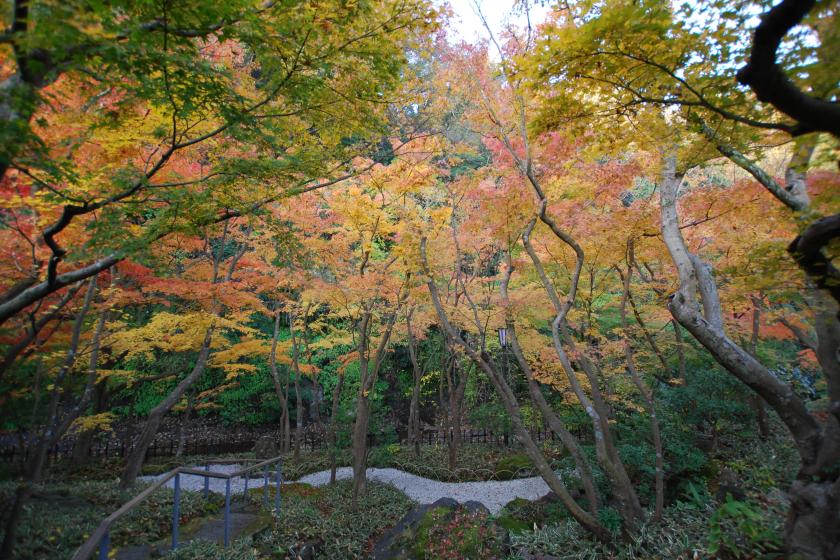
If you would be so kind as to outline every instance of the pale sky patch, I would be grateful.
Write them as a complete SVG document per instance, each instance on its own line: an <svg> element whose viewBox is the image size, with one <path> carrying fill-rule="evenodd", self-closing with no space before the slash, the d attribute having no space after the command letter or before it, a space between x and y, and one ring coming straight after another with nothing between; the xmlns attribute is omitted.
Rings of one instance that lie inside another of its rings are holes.
<svg viewBox="0 0 840 560"><path fill-rule="evenodd" d="M448 0L454 14L450 26L450 40L454 42L460 40L472 43L489 38L480 18L475 11L473 0ZM520 27L525 25L526 19L524 15L515 15L511 13L515 0L478 0L482 11L497 39L502 30L507 24L512 23ZM531 7L531 24L535 27L544 21L550 11L549 6L536 5Z"/></svg>

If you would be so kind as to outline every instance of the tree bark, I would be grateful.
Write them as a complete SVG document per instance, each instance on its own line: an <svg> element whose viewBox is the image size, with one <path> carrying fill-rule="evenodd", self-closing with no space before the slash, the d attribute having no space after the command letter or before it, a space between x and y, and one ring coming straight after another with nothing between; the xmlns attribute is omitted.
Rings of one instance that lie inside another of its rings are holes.
<svg viewBox="0 0 840 560"><path fill-rule="evenodd" d="M533 403L538 407L549 427L560 439L562 443L569 451L575 462L588 502L589 510L593 518L597 518L600 502L590 467L577 441L545 399L538 384L534 378L530 365L526 359L518 340L508 293L508 287L514 268L509 251L506 255L507 267L500 283L500 293L505 309L505 323L513 354L528 383L529 394Z"/></svg>
<svg viewBox="0 0 840 560"><path fill-rule="evenodd" d="M355 512L358 507L358 498L364 492L366 484L367 440L370 412L369 394L374 388L396 319L397 309L393 310L383 327L383 332L373 356L370 352L371 333L374 319L372 310L366 309L361 319L357 325L357 332L358 338L357 351L359 358L360 384L356 406L356 415L352 438L352 454L353 482L352 507ZM398 295L397 307L400 306L402 294Z"/></svg>
<svg viewBox="0 0 840 560"><path fill-rule="evenodd" d="M660 199L663 238L680 273L679 289L670 299L668 306L674 318L692 334L723 367L759 395L779 416L793 437L801 459L800 471L789 492L791 503L786 524L785 537L788 553L809 560L840 558L840 477L836 465L840 457L840 423L837 416L840 411L840 400L835 400L840 389L834 377L827 373L830 400L828 420L822 425L809 413L804 403L790 387L782 382L749 353L728 338L721 327L701 314L697 298L698 287L714 288L714 282L710 280L710 270L705 266L694 266L700 260L688 252L680 231L676 206L678 189L681 179L676 173L676 158L671 155L665 159ZM702 295L713 303L717 291L711 290ZM832 346L835 362L837 346Z"/></svg>
<svg viewBox="0 0 840 560"><path fill-rule="evenodd" d="M289 451L288 408L288 395L282 386L277 366L276 353L280 330L279 326L280 320L280 311L276 306L275 311L271 350L269 356L269 363L272 381L281 409L280 428L281 426L281 453L286 453Z"/></svg>
<svg viewBox="0 0 840 560"><path fill-rule="evenodd" d="M294 324L295 320L295 313L291 312L289 318L289 325L292 342L292 349L293 355L292 359L295 378L294 382L295 394L296 415L294 448L293 457L297 459L300 455L301 443L303 431L303 409L300 388L300 383L301 371L299 363L299 348Z"/></svg>

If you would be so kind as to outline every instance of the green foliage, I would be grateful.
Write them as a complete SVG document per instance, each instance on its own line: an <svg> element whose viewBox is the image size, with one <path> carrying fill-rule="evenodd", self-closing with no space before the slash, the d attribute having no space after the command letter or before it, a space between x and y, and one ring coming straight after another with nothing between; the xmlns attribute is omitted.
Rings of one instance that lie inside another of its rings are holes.
<svg viewBox="0 0 840 560"><path fill-rule="evenodd" d="M709 521L710 528L709 535L709 552L722 558L752 558L755 552L762 553L779 549L781 545L780 535L769 525L766 518L761 512L758 504L734 500L731 495L727 495L726 501L715 510Z"/></svg>
<svg viewBox="0 0 840 560"><path fill-rule="evenodd" d="M505 410L501 404L495 401L480 404L469 411L469 417L471 425L481 429L485 429L497 433L509 433L511 428L510 424L510 420Z"/></svg>
<svg viewBox="0 0 840 560"><path fill-rule="evenodd" d="M36 489L34 496L24 510L17 537L16 558L23 559L37 558L45 560L62 560L68 558L87 538L103 519L136 494L138 490L120 491L114 482L92 482L78 481L72 484L67 483L44 485ZM154 493L115 525L111 533L112 546L118 547L130 544L155 542L170 535L173 496L171 491L162 489ZM180 509L182 522L217 513L223 500L217 495L212 493L209 501L205 501L201 492L182 492ZM10 504L15 486L10 483L0 484L0 502Z"/></svg>
<svg viewBox="0 0 840 560"><path fill-rule="evenodd" d="M280 407L269 372L262 366L258 371L240 378L238 383L232 388L221 393L217 400L219 406L218 415L226 424L261 425L279 422ZM292 399L292 408L294 412L294 399Z"/></svg>
<svg viewBox="0 0 840 560"><path fill-rule="evenodd" d="M499 480L508 480L521 477L524 475L531 475L534 469L533 465L529 457L523 453L518 453L504 457L497 462L495 467L496 477Z"/></svg>
<svg viewBox="0 0 840 560"><path fill-rule="evenodd" d="M351 509L352 486L349 481L340 481L333 485L316 489L306 486L298 488L287 488L288 494L284 496L283 513L278 524L269 532L257 537L254 544L263 554L282 557L289 553L293 555L307 543L317 543L318 557L325 558L359 559L365 557L366 547L372 538L397 521L409 510L411 503L406 496L392 487L368 481L366 493L360 497L358 512Z"/></svg>

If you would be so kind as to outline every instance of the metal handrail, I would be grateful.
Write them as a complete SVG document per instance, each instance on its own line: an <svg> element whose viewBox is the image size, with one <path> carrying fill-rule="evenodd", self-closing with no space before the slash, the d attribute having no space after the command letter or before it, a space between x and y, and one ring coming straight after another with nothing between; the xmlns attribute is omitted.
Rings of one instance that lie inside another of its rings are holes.
<svg viewBox="0 0 840 560"><path fill-rule="evenodd" d="M205 470L186 467L177 467L163 474L161 478L138 494L104 519L85 542L76 551L70 560L88 560L99 547L99 560L107 560L110 547L110 529L115 522L138 505L154 492L174 478L173 528L172 537L172 549L177 549L180 523L180 474L186 474L205 477L204 494L206 499L209 493L209 478L226 479L224 522L224 544L226 548L229 544L230 509L231 495L231 479L245 476L245 495L247 493L249 474L258 469L263 468L264 486L264 505L268 504L268 467L277 462L276 479L275 508L279 515L282 479L280 465L282 457L278 456L238 470L232 473L220 473L209 470L211 464L239 464L259 460L244 458L239 460L227 459L209 460L205 462Z"/></svg>

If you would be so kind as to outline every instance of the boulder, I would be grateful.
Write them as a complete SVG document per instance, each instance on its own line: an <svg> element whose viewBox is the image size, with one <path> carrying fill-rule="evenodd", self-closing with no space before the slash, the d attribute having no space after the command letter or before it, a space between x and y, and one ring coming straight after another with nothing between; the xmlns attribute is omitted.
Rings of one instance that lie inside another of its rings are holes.
<svg viewBox="0 0 840 560"><path fill-rule="evenodd" d="M253 451L257 459L268 459L276 457L279 455L278 447L274 436L267 435L259 438L254 445Z"/></svg>

